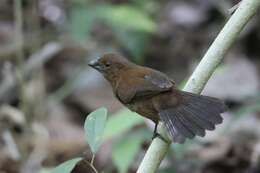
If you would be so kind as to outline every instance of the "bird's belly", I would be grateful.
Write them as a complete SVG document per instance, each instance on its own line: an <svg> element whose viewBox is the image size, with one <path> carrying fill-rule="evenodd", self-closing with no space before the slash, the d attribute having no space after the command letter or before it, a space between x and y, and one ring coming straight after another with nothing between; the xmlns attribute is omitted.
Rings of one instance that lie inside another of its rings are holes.
<svg viewBox="0 0 260 173"><path fill-rule="evenodd" d="M147 99L149 100L142 100L133 102L135 103L127 104L127 107L132 111L136 112L142 116L146 117L146 118L150 119L155 122L159 121L159 116L157 111L155 110L151 99Z"/></svg>

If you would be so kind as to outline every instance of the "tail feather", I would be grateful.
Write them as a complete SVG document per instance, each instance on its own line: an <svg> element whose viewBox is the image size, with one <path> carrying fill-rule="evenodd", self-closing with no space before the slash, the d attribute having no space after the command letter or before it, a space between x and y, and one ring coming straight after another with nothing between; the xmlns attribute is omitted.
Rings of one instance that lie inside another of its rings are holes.
<svg viewBox="0 0 260 173"><path fill-rule="evenodd" d="M191 139L191 137L192 139L195 135L192 130L189 129L186 124L183 124L185 123L181 120L181 116L180 114L176 116L174 116L173 120L174 118L174 123L176 127L177 131L182 131L184 136L185 136ZM177 111L176 114L178 114Z"/></svg>
<svg viewBox="0 0 260 173"><path fill-rule="evenodd" d="M179 108L182 113L183 117L184 116L190 117L189 118L194 120L198 125L205 129L209 130L213 130L215 129L214 124L210 122L210 121L205 118L201 118L200 116L200 112L196 111L196 110L189 106L184 105Z"/></svg>
<svg viewBox="0 0 260 173"><path fill-rule="evenodd" d="M184 124L186 124L191 131L194 131L194 133L202 137L205 136L205 129L204 129L196 123L193 119L188 117L189 116L181 116L181 118Z"/></svg>
<svg viewBox="0 0 260 173"><path fill-rule="evenodd" d="M203 107L199 105L195 104L197 103L192 104L188 103L187 106L191 108L198 113L198 116L203 119L203 118L207 117L207 120L214 124L218 124L222 123L223 119L221 116L218 115L221 113L216 110L214 110L214 107Z"/></svg>
<svg viewBox="0 0 260 173"><path fill-rule="evenodd" d="M165 124L168 131L170 135L174 140L175 141L178 143L184 143L185 139L185 136L181 133L179 133L180 129L177 130L177 127L173 124L174 122L170 117L167 112L162 111L162 112L158 114L161 115L161 119Z"/></svg>
<svg viewBox="0 0 260 173"><path fill-rule="evenodd" d="M203 137L205 134L205 130L214 130L216 125L222 123L223 120L220 114L225 111L225 105L222 101L215 98L210 97L206 96L198 95L186 92L181 92L183 100L183 103L176 107L172 107L159 111L159 115L161 119L166 125L168 131L174 142L180 143L184 142L186 138L192 138L197 135Z"/></svg>

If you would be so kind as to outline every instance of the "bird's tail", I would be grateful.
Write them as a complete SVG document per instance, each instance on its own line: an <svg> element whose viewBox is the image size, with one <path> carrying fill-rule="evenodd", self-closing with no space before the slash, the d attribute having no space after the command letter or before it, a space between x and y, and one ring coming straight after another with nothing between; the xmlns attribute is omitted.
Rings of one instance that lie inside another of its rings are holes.
<svg viewBox="0 0 260 173"><path fill-rule="evenodd" d="M160 119L165 123L167 130L175 143L183 143L186 138L192 138L196 136L196 135L201 136L205 136L205 130L214 130L216 125L222 123L222 118L220 114L224 112L226 108L224 102L218 99L206 96L199 95L186 92L181 92L182 98L183 98L183 102L180 106L166 109L159 111Z"/></svg>

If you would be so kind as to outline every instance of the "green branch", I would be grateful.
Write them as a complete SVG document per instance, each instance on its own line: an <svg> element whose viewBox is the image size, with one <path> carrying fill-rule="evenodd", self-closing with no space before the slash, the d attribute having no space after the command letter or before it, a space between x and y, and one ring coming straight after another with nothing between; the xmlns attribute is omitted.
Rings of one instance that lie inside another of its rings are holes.
<svg viewBox="0 0 260 173"><path fill-rule="evenodd" d="M239 7L236 11L231 17L223 28L206 53L192 75L189 79L187 83L184 88L185 91L196 93L200 93L213 73L224 57L227 52L234 42L243 28L257 11L260 5L260 0L243 0ZM157 138L152 141L152 142L142 162L137 171L137 173L155 173L159 166L161 162L165 156L170 145ZM162 124L159 128L160 129L164 128Z"/></svg>

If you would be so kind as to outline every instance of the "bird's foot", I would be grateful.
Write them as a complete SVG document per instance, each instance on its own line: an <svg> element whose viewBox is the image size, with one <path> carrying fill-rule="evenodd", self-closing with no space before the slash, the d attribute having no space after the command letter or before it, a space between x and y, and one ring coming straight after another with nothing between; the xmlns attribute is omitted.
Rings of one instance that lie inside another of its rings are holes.
<svg viewBox="0 0 260 173"><path fill-rule="evenodd" d="M163 137L163 136L158 133L154 133L152 139L152 140L158 137L159 138L166 143L169 143L169 141Z"/></svg>

